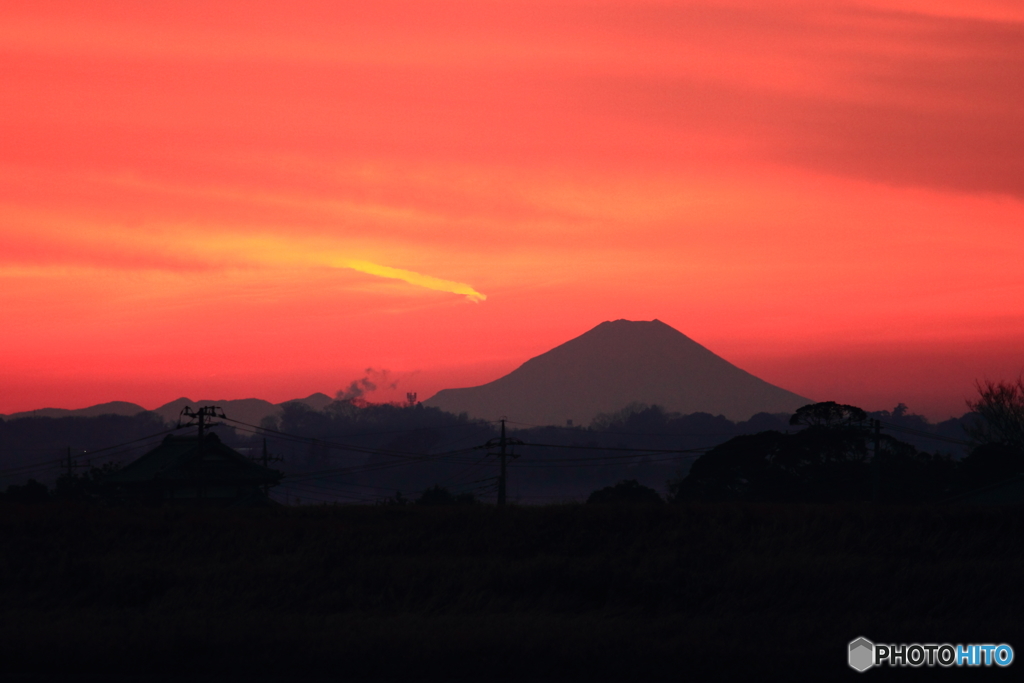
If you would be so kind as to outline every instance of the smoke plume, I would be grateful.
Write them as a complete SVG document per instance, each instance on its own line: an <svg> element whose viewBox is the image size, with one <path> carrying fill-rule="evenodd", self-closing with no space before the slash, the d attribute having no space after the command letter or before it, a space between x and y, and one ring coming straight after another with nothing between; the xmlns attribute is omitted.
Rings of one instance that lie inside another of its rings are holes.
<svg viewBox="0 0 1024 683"><path fill-rule="evenodd" d="M385 389L395 389L398 385L398 380L393 378L387 369L377 370L370 367L366 369L363 377L352 381L347 388L340 390L336 393L336 400L349 402L365 400L365 394L375 392L378 388Z"/></svg>

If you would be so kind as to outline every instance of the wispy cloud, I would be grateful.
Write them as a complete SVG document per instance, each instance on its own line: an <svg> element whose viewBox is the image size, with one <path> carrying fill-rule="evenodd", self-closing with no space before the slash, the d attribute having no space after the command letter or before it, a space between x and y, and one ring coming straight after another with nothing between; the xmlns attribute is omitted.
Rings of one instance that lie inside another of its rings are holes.
<svg viewBox="0 0 1024 683"><path fill-rule="evenodd" d="M353 260L340 260L329 263L332 267L347 268L375 276L400 280L416 286L434 290L464 295L470 302L479 303L488 297L466 284L422 274L413 271L385 266L365 261Z"/></svg>
<svg viewBox="0 0 1024 683"><path fill-rule="evenodd" d="M253 239L238 234L232 238L217 242L222 249L215 249L211 256L218 257L217 251L240 256L243 262L279 266L326 266L332 268L347 269L383 278L398 280L414 286L430 290L463 295L470 301L477 303L486 300L487 296L465 283L351 257L345 254L344 247L327 247L301 242L295 242L273 237L265 237Z"/></svg>

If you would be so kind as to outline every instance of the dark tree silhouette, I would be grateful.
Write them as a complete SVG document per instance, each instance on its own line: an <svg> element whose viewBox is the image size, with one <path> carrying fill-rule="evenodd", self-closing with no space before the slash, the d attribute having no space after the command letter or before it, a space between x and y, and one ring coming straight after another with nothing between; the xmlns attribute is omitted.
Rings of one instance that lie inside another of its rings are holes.
<svg viewBox="0 0 1024 683"><path fill-rule="evenodd" d="M871 447L865 412L857 407L828 402L804 406L792 417L791 424L806 426L801 431L788 434L772 431L736 437L711 449L695 461L686 477L669 483L670 500L741 500L823 502L873 499L905 502L938 499L949 492L955 466L950 458L918 452L915 447L887 435L880 435L877 463Z"/></svg>
<svg viewBox="0 0 1024 683"><path fill-rule="evenodd" d="M967 400L967 406L982 419L981 423L977 423L968 429L972 437L981 443L1000 443L1024 454L1024 375L1013 382L977 382L977 389L980 397L975 401Z"/></svg>
<svg viewBox="0 0 1024 683"><path fill-rule="evenodd" d="M43 484L33 479L29 479L24 485L9 485L3 497L6 501L13 503L26 504L35 504L48 502L50 498L48 488Z"/></svg>
<svg viewBox="0 0 1024 683"><path fill-rule="evenodd" d="M93 466L81 474L73 473L60 475L56 480L53 493L54 498L61 500L79 500L93 498L102 493L104 477L119 470L122 465L118 462L109 462L99 466Z"/></svg>
<svg viewBox="0 0 1024 683"><path fill-rule="evenodd" d="M635 480L623 480L613 486L608 487L592 492L587 500L587 504L659 504L664 502L661 497L654 489L641 485Z"/></svg>
<svg viewBox="0 0 1024 683"><path fill-rule="evenodd" d="M865 411L857 407L828 401L807 405L799 408L790 420L790 425L804 425L810 427L824 427L829 428L842 426L853 427L862 425L867 419L867 415Z"/></svg>
<svg viewBox="0 0 1024 683"><path fill-rule="evenodd" d="M969 456L960 461L958 468L960 488L968 490L1005 480L1022 472L1022 453L1018 450L1003 443L983 443L974 448Z"/></svg>
<svg viewBox="0 0 1024 683"><path fill-rule="evenodd" d="M738 436L710 450L695 461L686 477L669 483L669 499L677 503L687 500L736 500L789 499L796 497L800 455L788 435L773 430L757 434Z"/></svg>
<svg viewBox="0 0 1024 683"><path fill-rule="evenodd" d="M416 501L416 505L456 505L475 504L476 500L472 493L453 494L447 489L436 484L430 488L426 489Z"/></svg>
<svg viewBox="0 0 1024 683"><path fill-rule="evenodd" d="M375 505L404 506L408 505L412 502L403 496L402 491L396 491L395 496L376 501Z"/></svg>

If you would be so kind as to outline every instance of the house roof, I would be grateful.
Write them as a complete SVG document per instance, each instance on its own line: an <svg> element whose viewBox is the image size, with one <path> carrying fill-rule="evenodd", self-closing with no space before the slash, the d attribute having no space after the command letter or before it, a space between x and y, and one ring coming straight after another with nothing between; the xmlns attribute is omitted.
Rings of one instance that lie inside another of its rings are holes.
<svg viewBox="0 0 1024 683"><path fill-rule="evenodd" d="M211 433L204 436L201 450L198 436L166 436L160 445L118 471L106 476L105 481L111 484L131 484L161 481L200 482L224 482L262 484L275 484L282 478L282 474L253 462L221 442L217 435Z"/></svg>

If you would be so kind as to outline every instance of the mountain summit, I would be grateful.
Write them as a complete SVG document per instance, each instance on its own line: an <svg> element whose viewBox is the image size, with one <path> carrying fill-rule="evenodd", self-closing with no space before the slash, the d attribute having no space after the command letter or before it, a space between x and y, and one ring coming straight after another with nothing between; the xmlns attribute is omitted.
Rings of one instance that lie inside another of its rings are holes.
<svg viewBox="0 0 1024 683"><path fill-rule="evenodd" d="M759 412L792 412L811 401L766 382L736 367L663 322L618 320L601 323L590 331L528 361L509 374L483 386L442 390L423 403L454 413L466 412L476 418L495 419L503 415L509 419L532 424L565 424L568 419L586 426L597 414L614 412L633 402L656 404L668 410L683 413L706 412L742 421Z"/></svg>

